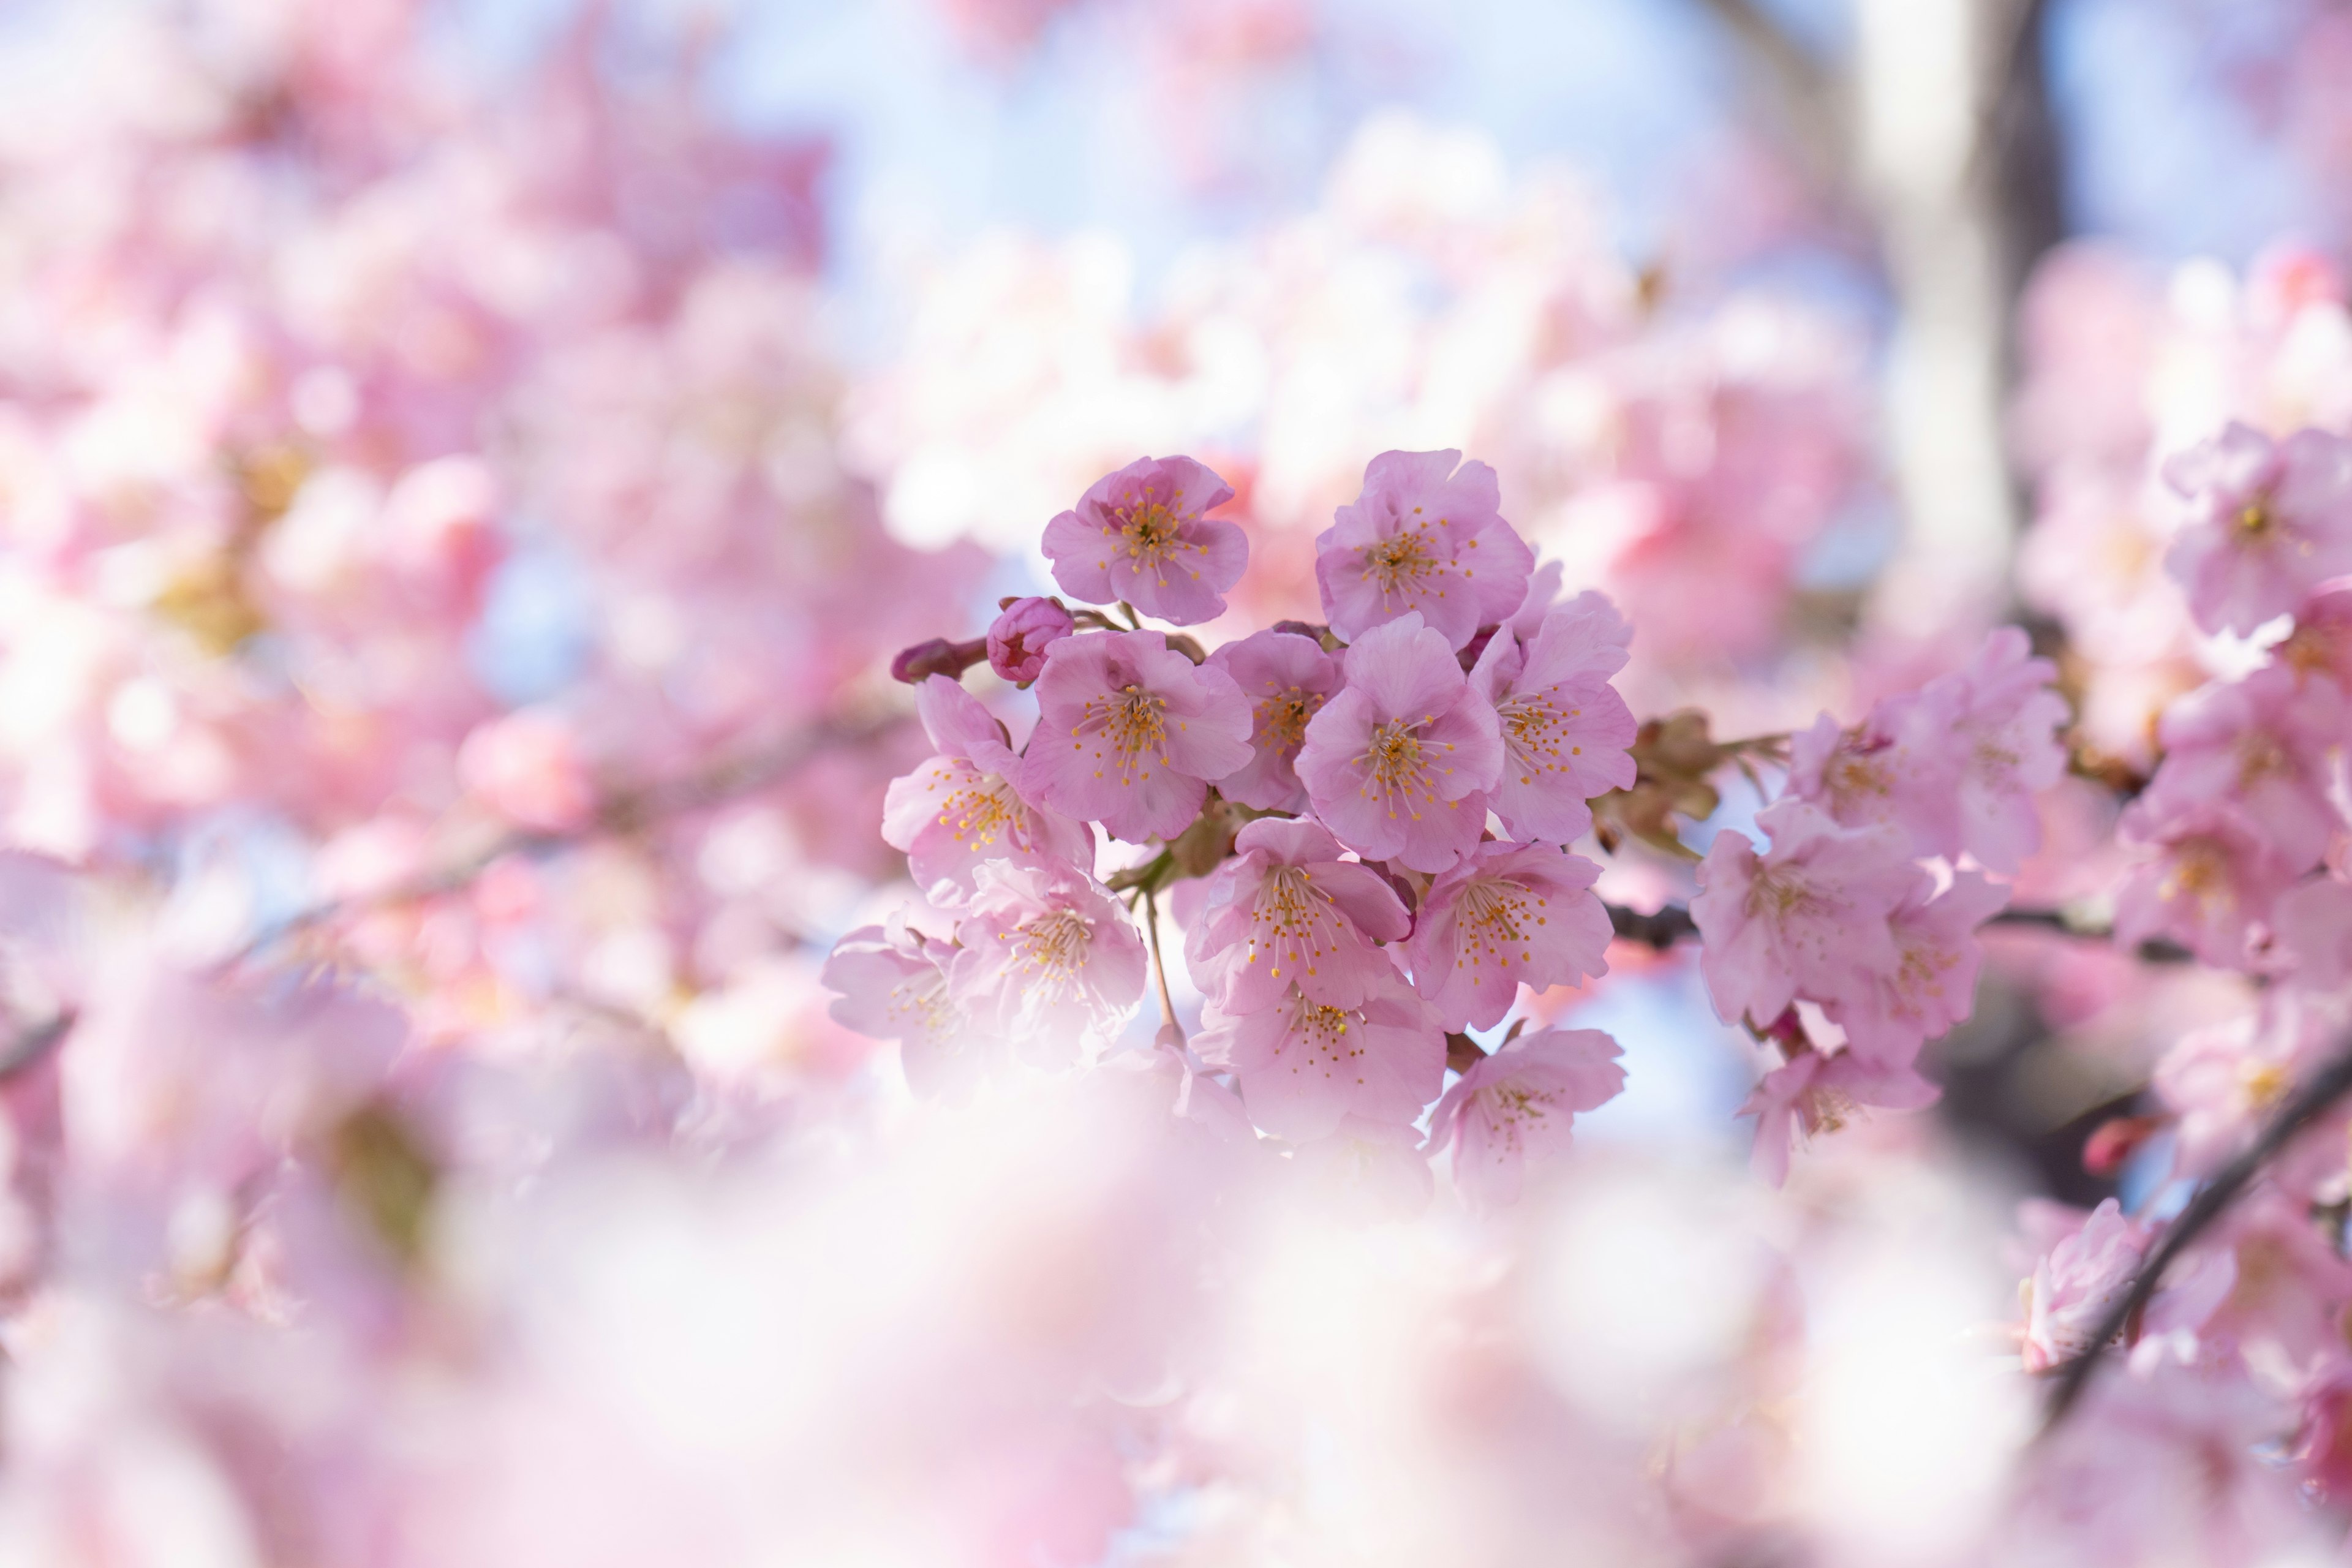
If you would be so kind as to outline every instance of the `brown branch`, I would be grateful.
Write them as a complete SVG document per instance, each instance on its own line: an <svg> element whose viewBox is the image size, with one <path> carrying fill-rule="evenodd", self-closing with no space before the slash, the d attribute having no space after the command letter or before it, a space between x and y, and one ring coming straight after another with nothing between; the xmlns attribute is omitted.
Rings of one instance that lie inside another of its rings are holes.
<svg viewBox="0 0 2352 1568"><path fill-rule="evenodd" d="M1616 938L1663 952L1684 941L1695 939L1700 934L1687 907L1670 903L1651 913L1605 903ZM2089 941L2107 941L2113 931L2079 924L2057 910L2030 909L2002 909L1985 923L2045 930ZM2134 952L2145 963L2180 963L2194 960L2189 949L2165 939L2139 942Z"/></svg>
<svg viewBox="0 0 2352 1568"><path fill-rule="evenodd" d="M2091 1338L2091 1348L2058 1369L2041 1434L2045 1438L2080 1402L2109 1344L2121 1335L2152 1299L2168 1268L2198 1237L2216 1223L2255 1180L2265 1165L2298 1134L2352 1091L2352 1039L2346 1040L2335 1058L2311 1076L2279 1110L2255 1141L2195 1195L2144 1264L2128 1292L2112 1307Z"/></svg>

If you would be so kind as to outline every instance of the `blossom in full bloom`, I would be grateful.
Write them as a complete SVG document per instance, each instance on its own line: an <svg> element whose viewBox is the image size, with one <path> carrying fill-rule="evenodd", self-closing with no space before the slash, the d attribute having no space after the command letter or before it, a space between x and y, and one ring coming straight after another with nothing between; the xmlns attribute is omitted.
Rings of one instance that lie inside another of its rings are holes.
<svg viewBox="0 0 2352 1568"><path fill-rule="evenodd" d="M1243 577L1248 556L1247 538L1236 523L1202 515L1233 498L1234 492L1214 472L1189 457L1140 459L1095 482L1073 510L1060 513L1047 525L1043 542L1056 581L1066 592L1089 603L1126 602L1145 614L1182 626L1213 619L1225 608L1223 595Z"/></svg>
<svg viewBox="0 0 2352 1568"><path fill-rule="evenodd" d="M2330 795L2346 740L2352 735L2352 710L2333 680L2299 680L2292 670L2274 664L2254 671L2242 681L2210 683L2171 705L2158 726L2164 759L2143 797L2153 815L2171 815L2202 804L2237 806L2250 827L2265 837L2298 872L2317 865L2344 820Z"/></svg>
<svg viewBox="0 0 2352 1568"><path fill-rule="evenodd" d="M1965 852L1993 871L2013 873L2040 845L2041 830L2036 795L2063 775L2067 757L2056 731L2067 721L2067 706L2053 686L2057 668L2048 660L2032 657L2030 640L2020 627L1995 627L1967 665L1921 689L1930 716L1945 724L1956 770L1959 815L1958 841L1936 847L1948 858Z"/></svg>
<svg viewBox="0 0 2352 1568"><path fill-rule="evenodd" d="M1055 599L1033 595L1017 599L1004 608L990 627L986 639L988 661L997 675L1018 685L1034 682L1044 668L1045 649L1053 643L1074 633L1076 625L1068 611Z"/></svg>
<svg viewBox="0 0 2352 1568"><path fill-rule="evenodd" d="M2352 443L2318 429L2299 430L2282 443L2234 421L2220 436L2174 458L2164 470L2167 481L2188 500L2190 516L2170 547L2166 565L2186 588L2199 626L2210 632L2250 633L2274 617L2294 612L2318 584L2352 570Z"/></svg>
<svg viewBox="0 0 2352 1568"><path fill-rule="evenodd" d="M1210 655L1209 664L1228 673L1251 706L1253 755L1240 770L1214 782L1225 798L1262 810L1304 811L1308 801L1295 767L1308 723L1342 683L1341 663L1312 638L1289 632L1266 629L1222 647Z"/></svg>
<svg viewBox="0 0 2352 1568"><path fill-rule="evenodd" d="M1793 1140L1842 1130L1863 1108L1916 1110L1933 1103L1941 1092L1907 1066L1882 1066L1846 1049L1830 1057L1806 1049L1762 1079L1737 1114L1758 1118L1750 1166L1760 1176L1777 1186L1785 1180Z"/></svg>
<svg viewBox="0 0 2352 1568"><path fill-rule="evenodd" d="M2298 984L2318 990L2332 990L2352 980L2352 882L2325 872L2296 884L2275 900L2271 921L2279 948L2290 958Z"/></svg>
<svg viewBox="0 0 2352 1568"><path fill-rule="evenodd" d="M900 1042L902 1068L911 1089L927 1098L953 1093L972 1080L989 1055L982 1032L949 991L948 968L955 954L954 945L909 929L902 916L887 923L858 928L839 939L820 972L821 984L837 994L828 1009L834 1020L873 1038Z"/></svg>
<svg viewBox="0 0 2352 1568"><path fill-rule="evenodd" d="M1888 924L1895 911L1932 879L1913 859L1900 831L1890 827L1844 828L1803 801L1784 799L1759 815L1757 823L1770 837L1770 848L1760 857L1745 834L1718 832L1696 872L1701 889L1689 907L1704 941L1702 972L1721 1017L1769 1027L1801 994L1826 1005L1870 1006L1881 980L1895 973L1902 962Z"/></svg>
<svg viewBox="0 0 2352 1568"><path fill-rule="evenodd" d="M1005 1040L1027 1059L1052 1066L1068 1063L1082 1037L1104 1041L1116 1036L1142 995L1146 963L1143 936L1114 900L1087 876L1067 866L1017 866L998 862L979 868L977 893L956 932L958 951L949 967L950 996L990 1033Z"/></svg>
<svg viewBox="0 0 2352 1568"><path fill-rule="evenodd" d="M1085 824L1033 803L1014 783L1023 769L1001 725L973 696L950 677L933 675L917 689L918 712L938 753L891 784L884 800L883 837L908 855L912 879L932 902L959 905L973 891L975 868L992 859L1028 865L1053 863L1091 865L1094 839Z"/></svg>
<svg viewBox="0 0 2352 1568"><path fill-rule="evenodd" d="M1600 872L1595 863L1549 845L1486 842L1433 883L1421 904L1408 947L1416 989L1435 1006L1449 1027L1486 1027L1499 1022L1514 1003L1521 983L1538 990L1606 973L1605 951L1612 936L1609 916L1591 889Z"/></svg>
<svg viewBox="0 0 2352 1568"><path fill-rule="evenodd" d="M1604 596L1591 591L1550 610L1524 641L1509 626L1496 630L1471 672L1473 685L1496 710L1505 759L1490 804L1512 837L1564 844L1580 837L1592 825L1588 800L1610 790L1633 786L1636 771L1629 751L1639 726L1608 678L1625 664L1630 630Z"/></svg>
<svg viewBox="0 0 2352 1568"><path fill-rule="evenodd" d="M1414 612L1454 649L1465 648L1480 626L1498 623L1517 610L1524 598L1534 563L1531 550L1499 513L1499 483L1493 469L1482 462L1461 463L1459 450L1381 453L1369 464L1358 500L1337 510L1334 525L1318 536L1317 578L1328 620L1336 634L1352 643L1372 628Z"/></svg>
<svg viewBox="0 0 2352 1568"><path fill-rule="evenodd" d="M1946 739L1949 731L1937 705L1915 692L1878 701L1862 724L1843 728L1827 712L1792 738L1788 794L1812 803L1844 826L1888 824L1902 829L1918 854L1940 854L1959 842L1958 784Z"/></svg>
<svg viewBox="0 0 2352 1568"><path fill-rule="evenodd" d="M1438 1094L1444 1073L1445 1045L1438 1018L1399 976L1391 974L1358 1007L1336 1008L1315 1002L1295 986L1275 1005L1233 1015L1211 1004L1193 1044L1204 1061L1234 1071L1252 1120L1270 1134L1301 1143L1330 1135L1351 1115L1398 1125L1410 1124Z"/></svg>
<svg viewBox="0 0 2352 1568"><path fill-rule="evenodd" d="M1874 1061L1898 1066L1914 1060L1924 1041L1941 1036L1970 1016L1982 954L1975 931L2007 902L2008 890L1973 869L1956 870L1950 886L1937 893L1930 883L1914 886L1892 913L1888 926L1898 961L1862 995L1824 1009L1847 1033L1850 1049Z"/></svg>
<svg viewBox="0 0 2352 1568"><path fill-rule="evenodd" d="M2270 918L2274 901L2295 879L2295 868L2241 813L2224 805L2205 804L2163 812L2143 797L2126 809L2117 826L2120 842L2149 852L2126 876L2116 895L2116 932L2119 942L2131 943L2164 937L2185 945L2206 962L2228 967L2243 967L2255 927Z"/></svg>
<svg viewBox="0 0 2352 1568"><path fill-rule="evenodd" d="M1413 922L1397 894L1379 873L1362 864L1342 859L1340 847L1326 829L1312 821L1265 818L1246 825L1234 841L1235 853L1210 877L1186 949L1197 984L1222 1007L1236 1013L1276 1005L1294 984L1314 1002L1340 1008L1358 1005L1394 979L1394 963L1377 944L1403 938Z"/></svg>
<svg viewBox="0 0 2352 1568"><path fill-rule="evenodd" d="M1132 841L1175 836L1198 815L1206 795L1207 781L1229 775L1249 761L1252 718L1248 703L1229 675L1214 667L1196 666L1155 630L1077 636L1052 644L1036 687L1041 718L1025 751L1021 783L1033 796L1076 819L1100 822L1113 836Z"/></svg>
<svg viewBox="0 0 2352 1568"><path fill-rule="evenodd" d="M1555 1157L1569 1146L1574 1116L1598 1108L1622 1091L1625 1075L1617 1059L1622 1053L1617 1042L1605 1032L1588 1029L1544 1029L1522 1035L1472 1066L1443 1096L1432 1114L1428 1142L1433 1151L1451 1149L1454 1184L1473 1204L1484 1207L1507 1205L1519 1195L1528 1161Z"/></svg>
<svg viewBox="0 0 2352 1568"><path fill-rule="evenodd" d="M1423 626L1418 614L1409 614L1371 629L1349 648L1345 661L1347 684L1309 722L1297 764L1317 815L1345 845L1369 858L1395 859L1414 870L1446 870L1476 842L1484 829L1486 795L1497 779L1503 752L1494 710L1471 688L1444 638Z"/></svg>

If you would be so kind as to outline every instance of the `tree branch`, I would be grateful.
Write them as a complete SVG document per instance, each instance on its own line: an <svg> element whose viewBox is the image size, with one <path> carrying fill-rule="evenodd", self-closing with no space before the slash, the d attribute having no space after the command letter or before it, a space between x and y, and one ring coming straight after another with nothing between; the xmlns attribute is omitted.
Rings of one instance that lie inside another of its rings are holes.
<svg viewBox="0 0 2352 1568"><path fill-rule="evenodd" d="M2352 1090L2352 1039L2346 1040L2335 1058L2311 1076L2279 1110L2257 1139L2194 1196L2143 1265L2129 1291L2113 1306L2092 1337L2090 1349L2059 1368L2041 1433L2045 1438L2080 1402L2107 1348L2148 1303L2169 1267L2199 1237L2217 1222L2254 1181L2264 1166L2301 1132Z"/></svg>
<svg viewBox="0 0 2352 1568"><path fill-rule="evenodd" d="M1683 905L1666 904L1654 912L1643 912L1615 904L1605 904L1615 937L1662 952L1700 934L1688 910ZM2090 941L2110 941L2112 931L2082 925L2059 910L2030 909L2002 909L1985 923L2045 930ZM2189 950L2168 940L2157 939L2138 943L2134 954L2147 963L2180 963L2194 960Z"/></svg>

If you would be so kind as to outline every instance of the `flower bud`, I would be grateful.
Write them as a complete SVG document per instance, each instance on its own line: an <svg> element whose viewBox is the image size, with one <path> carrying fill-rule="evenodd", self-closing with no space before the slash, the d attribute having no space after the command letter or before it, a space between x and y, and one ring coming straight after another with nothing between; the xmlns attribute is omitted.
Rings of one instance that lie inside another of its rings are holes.
<svg viewBox="0 0 2352 1568"><path fill-rule="evenodd" d="M1072 634L1076 627L1071 615L1058 600L1045 597L1028 597L1013 600L992 626L987 635L987 659L993 669L1005 679L1022 685L1034 680L1043 670L1046 647Z"/></svg>

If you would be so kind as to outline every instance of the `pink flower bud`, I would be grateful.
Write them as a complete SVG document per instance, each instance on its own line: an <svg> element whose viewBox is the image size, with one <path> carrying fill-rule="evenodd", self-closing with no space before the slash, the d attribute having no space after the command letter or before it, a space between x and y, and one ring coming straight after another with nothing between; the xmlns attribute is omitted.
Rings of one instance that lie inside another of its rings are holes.
<svg viewBox="0 0 2352 1568"><path fill-rule="evenodd" d="M1018 685L1034 681L1043 669L1046 647L1075 631L1074 618L1058 600L1044 597L1028 597L1013 600L991 626L986 638L988 662L999 676Z"/></svg>

